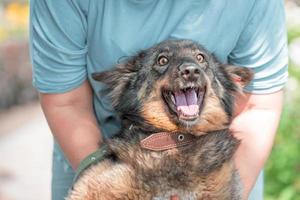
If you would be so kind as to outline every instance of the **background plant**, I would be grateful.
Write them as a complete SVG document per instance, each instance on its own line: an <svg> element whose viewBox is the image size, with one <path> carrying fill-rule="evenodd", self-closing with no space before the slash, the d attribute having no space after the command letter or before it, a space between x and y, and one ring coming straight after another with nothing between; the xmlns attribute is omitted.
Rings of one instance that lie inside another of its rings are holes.
<svg viewBox="0 0 300 200"><path fill-rule="evenodd" d="M300 1L296 1L294 2L288 2L286 4L293 3L291 8L291 5L287 5L288 39L289 46L295 46L299 49L296 52L292 52L292 48L290 53L297 54L293 58L298 61L296 63L292 58L289 63L289 80L285 90L285 103L279 128L276 137L274 146L270 157L266 165L265 172L265 200L300 200L300 91L300 67L299 63L300 53ZM291 13L295 11L295 14Z"/></svg>

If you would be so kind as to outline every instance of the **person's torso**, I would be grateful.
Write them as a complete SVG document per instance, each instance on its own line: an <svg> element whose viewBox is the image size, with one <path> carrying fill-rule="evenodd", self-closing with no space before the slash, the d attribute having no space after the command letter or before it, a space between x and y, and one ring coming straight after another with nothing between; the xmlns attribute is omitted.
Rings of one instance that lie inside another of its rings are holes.
<svg viewBox="0 0 300 200"><path fill-rule="evenodd" d="M111 107L109 99L102 94L103 85L91 79L90 74L96 71L102 71L107 70L114 66L117 62L121 62L122 58L132 56L136 54L141 50L168 39L191 39L196 41L202 45L211 52L222 62L227 62L227 57L233 49L246 23L254 1L232 0L219 1L213 0L190 0L186 1L176 0L126 0L122 1L112 0L89 0L89 5L83 3L87 0L77 0L85 9L87 21L87 44L88 48L87 63L87 68L90 81L95 93L94 102L94 106L97 118L104 135L109 136L117 132L120 126L115 113Z"/></svg>

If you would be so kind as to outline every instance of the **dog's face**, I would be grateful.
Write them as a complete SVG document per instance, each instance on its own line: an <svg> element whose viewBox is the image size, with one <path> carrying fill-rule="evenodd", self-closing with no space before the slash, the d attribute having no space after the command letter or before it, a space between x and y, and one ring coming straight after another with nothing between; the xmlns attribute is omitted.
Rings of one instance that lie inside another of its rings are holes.
<svg viewBox="0 0 300 200"><path fill-rule="evenodd" d="M116 68L110 71L102 72L93 74L93 78L106 84L115 109L124 117L134 123L146 125L156 129L167 131L186 131L201 134L211 131L227 128L230 122L233 110L234 94L242 89L252 78L252 74L250 70L246 68L219 64L213 56L198 44L189 40L169 40L161 43L149 49L143 51L123 64L119 64Z"/></svg>

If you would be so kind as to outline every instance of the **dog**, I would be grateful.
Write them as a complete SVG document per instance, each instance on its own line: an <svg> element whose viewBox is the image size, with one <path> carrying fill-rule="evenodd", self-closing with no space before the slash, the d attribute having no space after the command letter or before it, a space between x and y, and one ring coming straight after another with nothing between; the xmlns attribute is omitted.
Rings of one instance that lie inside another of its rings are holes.
<svg viewBox="0 0 300 200"><path fill-rule="evenodd" d="M243 88L252 80L253 74L248 68L235 66L227 64L220 64L217 59L198 43L190 40L168 40L140 52L123 63L118 64L113 70L93 73L94 79L107 85L107 94L111 98L113 107L119 114L122 121L122 128L119 135L105 141L106 149L102 159L85 170L77 180L67 200L191 200L228 199L233 200L242 199L242 185L233 161L233 156L240 142L229 133L229 126L233 117L234 102L236 94L242 93Z"/></svg>

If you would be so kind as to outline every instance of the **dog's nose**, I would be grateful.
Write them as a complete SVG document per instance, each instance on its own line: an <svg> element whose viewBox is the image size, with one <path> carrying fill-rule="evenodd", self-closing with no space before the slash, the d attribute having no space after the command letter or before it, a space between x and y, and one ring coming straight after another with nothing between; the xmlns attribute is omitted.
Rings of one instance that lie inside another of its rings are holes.
<svg viewBox="0 0 300 200"><path fill-rule="evenodd" d="M181 65L179 68L179 70L181 77L188 81L193 81L197 80L200 76L200 68L194 65Z"/></svg>

